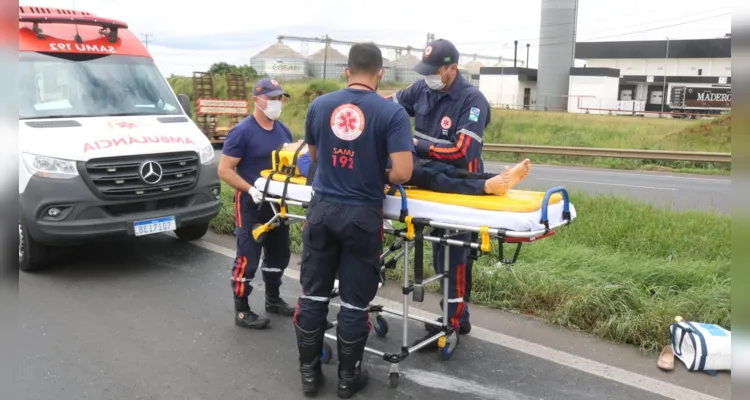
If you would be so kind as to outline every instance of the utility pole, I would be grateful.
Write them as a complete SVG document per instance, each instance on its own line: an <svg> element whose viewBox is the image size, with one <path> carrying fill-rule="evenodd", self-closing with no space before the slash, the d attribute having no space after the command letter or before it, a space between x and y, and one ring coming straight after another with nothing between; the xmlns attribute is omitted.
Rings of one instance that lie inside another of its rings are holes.
<svg viewBox="0 0 750 400"><path fill-rule="evenodd" d="M327 58L329 45L329 38L327 33L325 36L324 61L323 72L323 81L325 81L326 77Z"/></svg>
<svg viewBox="0 0 750 400"><path fill-rule="evenodd" d="M148 49L148 45L150 41L149 38L153 35L150 33L142 33L141 35L143 39L142 38L145 47Z"/></svg>
<svg viewBox="0 0 750 400"><path fill-rule="evenodd" d="M665 112L664 111L664 105L667 99L666 87L667 73L668 58L669 42L669 37L667 37L665 57L664 71L663 82L662 101L661 108L661 113Z"/></svg>

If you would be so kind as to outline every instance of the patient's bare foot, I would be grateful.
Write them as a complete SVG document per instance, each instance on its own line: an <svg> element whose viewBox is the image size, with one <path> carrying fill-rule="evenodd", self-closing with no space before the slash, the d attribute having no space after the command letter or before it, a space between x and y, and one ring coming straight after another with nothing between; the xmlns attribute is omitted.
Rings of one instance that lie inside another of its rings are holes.
<svg viewBox="0 0 750 400"><path fill-rule="evenodd" d="M502 195L514 187L527 176L530 171L530 159L525 159L524 161L516 165L512 168L505 167L505 170L501 173L490 179L485 182L485 193L495 195Z"/></svg>
<svg viewBox="0 0 750 400"><path fill-rule="evenodd" d="M509 167L506 166L503 172L485 181L485 186L484 190L486 194L497 195L501 195L505 193L509 190L510 180Z"/></svg>
<svg viewBox="0 0 750 400"><path fill-rule="evenodd" d="M525 160L511 168L509 172L510 178L510 188L514 187L524 179L528 176L531 168L529 159L525 159Z"/></svg>

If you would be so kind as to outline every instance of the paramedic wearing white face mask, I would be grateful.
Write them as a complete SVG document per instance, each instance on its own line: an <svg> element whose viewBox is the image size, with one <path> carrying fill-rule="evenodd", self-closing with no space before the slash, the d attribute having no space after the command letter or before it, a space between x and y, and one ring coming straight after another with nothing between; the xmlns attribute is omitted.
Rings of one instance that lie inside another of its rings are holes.
<svg viewBox="0 0 750 400"><path fill-rule="evenodd" d="M422 60L412 68L425 78L389 97L394 101L404 107L410 116L414 117L415 135L414 141L416 150L417 164L425 168L439 168L441 164L446 164L478 174L484 173L483 163L481 158L483 134L490 121L490 106L484 95L462 77L458 70L459 52L449 40L438 39L429 43L424 49ZM472 262L466 249L454 246L450 249L448 323L461 334L468 334L470 330L468 303L470 299ZM433 242L433 265L436 273L442 274L445 253L441 245ZM425 324L429 337L436 333L433 325ZM469 234L454 237L459 240L470 240Z"/></svg>
<svg viewBox="0 0 750 400"><path fill-rule="evenodd" d="M250 283L256 274L262 249L265 257L260 267L265 287L265 311L291 317L296 309L288 304L278 295L281 279L290 259L290 246L289 225L282 225L268 232L263 244L256 243L251 234L254 224L268 222L274 215L269 203L260 204L263 196L258 189L252 186L260 176L260 172L272 168L271 153L284 144L293 142L292 132L283 123L277 120L282 110L282 97L290 97L275 80L265 78L257 82L253 90L254 110L252 114L233 127L225 141L218 169L220 178L236 190L234 198L236 249L236 257L232 265L230 278L235 304L235 324L243 328L262 329L270 323L269 319L250 310L248 298L253 288Z"/></svg>

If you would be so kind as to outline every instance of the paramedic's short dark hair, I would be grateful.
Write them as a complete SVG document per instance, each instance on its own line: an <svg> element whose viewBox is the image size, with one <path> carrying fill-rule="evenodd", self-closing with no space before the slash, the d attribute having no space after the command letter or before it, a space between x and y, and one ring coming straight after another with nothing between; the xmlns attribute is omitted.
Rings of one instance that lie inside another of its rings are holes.
<svg viewBox="0 0 750 400"><path fill-rule="evenodd" d="M347 66L351 74L359 74L374 75L382 68L383 64L382 52L377 46L371 43L359 43L351 47L349 53Z"/></svg>

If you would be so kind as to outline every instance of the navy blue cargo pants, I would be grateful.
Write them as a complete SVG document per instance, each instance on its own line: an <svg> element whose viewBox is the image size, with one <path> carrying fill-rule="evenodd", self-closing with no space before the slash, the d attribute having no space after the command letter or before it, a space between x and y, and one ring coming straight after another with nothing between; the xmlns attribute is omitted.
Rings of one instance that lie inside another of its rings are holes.
<svg viewBox="0 0 750 400"><path fill-rule="evenodd" d="M411 179L405 185L418 187L424 189L444 193L450 193L472 195L481 195L485 194L484 189L485 181L495 176L494 174L486 174L470 173L469 171L457 168L449 164L439 161L415 162Z"/></svg>
<svg viewBox="0 0 750 400"><path fill-rule="evenodd" d="M471 263L469 263L468 254L468 249L457 246L450 246L449 257L448 317L449 319L448 324L457 329L468 322L470 317L468 305L470 286ZM433 265L435 273L439 275L443 273L445 264L445 247L437 243L432 243L433 257ZM451 236L452 239L464 241L471 241L471 233L464 234ZM445 231L441 229L437 229L433 231L432 235L437 236L445 235ZM441 301L440 305L442 310L444 306ZM443 280L440 280L442 291Z"/></svg>
<svg viewBox="0 0 750 400"><path fill-rule="evenodd" d="M485 195L484 189L485 181L495 176L495 174L485 173L472 173L466 170L460 169L443 162L431 160L419 160L415 166L411 180L406 184L438 192L472 195ZM457 329L468 322L470 315L467 303L470 299L472 263L468 258L468 249L456 246L452 246L449 251L449 275L448 324ZM432 243L433 253L433 266L436 274L442 274L445 266L445 250L443 246L437 243ZM451 237L457 240L470 241L472 236L468 233ZM434 235L445 235L445 230L435 230ZM441 304L441 309L445 305Z"/></svg>
<svg viewBox="0 0 750 400"><path fill-rule="evenodd" d="M329 301L337 274L339 281L340 310L338 314L338 334L344 341L355 341L368 334L371 328L369 320L369 305L376 295L380 278L380 259L383 243L382 208L378 206L352 205L326 200L325 196L316 194L310 203L302 233L303 245L300 279L302 291L294 321L303 330L311 331L326 327Z"/></svg>
<svg viewBox="0 0 750 400"><path fill-rule="evenodd" d="M275 291L281 284L281 279L285 270L289 263L291 255L289 225L281 225L266 233L266 238L262 244L256 243L252 235L253 225L267 222L275 215L269 203L264 202L259 211L259 205L254 203L249 193L236 191L234 199L235 214L236 256L232 269L232 286L235 298L245 298L251 294L253 288L251 282L255 276L260 262L261 250L263 250L263 263L260 268L265 286Z"/></svg>

